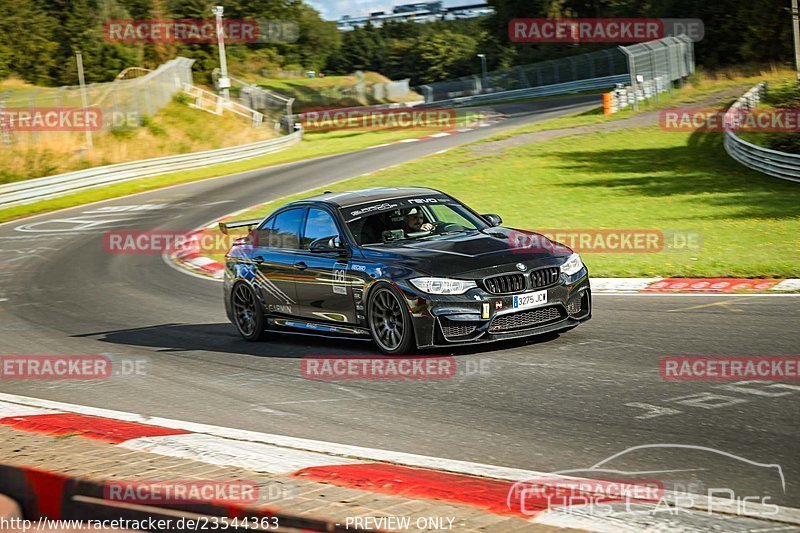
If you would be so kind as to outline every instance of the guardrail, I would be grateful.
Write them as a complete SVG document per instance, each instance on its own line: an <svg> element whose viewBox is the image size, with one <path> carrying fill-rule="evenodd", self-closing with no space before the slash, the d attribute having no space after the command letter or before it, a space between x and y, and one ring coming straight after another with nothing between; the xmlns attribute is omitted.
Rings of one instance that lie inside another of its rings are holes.
<svg viewBox="0 0 800 533"><path fill-rule="evenodd" d="M188 83L184 83L183 88L184 92L188 94L192 101L189 106L206 111L216 115L221 115L226 110L239 116L250 120L252 126L257 128L261 126L264 118L263 114L240 103L232 100L226 99L214 93Z"/></svg>
<svg viewBox="0 0 800 533"><path fill-rule="evenodd" d="M302 139L302 129L291 134L275 139L221 149L137 161L98 167L46 177L16 182L0 186L0 208L4 208L67 195L75 192L141 178L151 177L177 171L194 169L220 163L243 160L280 150L294 144Z"/></svg>
<svg viewBox="0 0 800 533"><path fill-rule="evenodd" d="M454 106L496 102L499 101L574 93L583 91L613 87L617 84L628 82L631 77L627 74L618 75L567 82L522 89L517 89L477 95L460 97L444 100L440 100L419 105L415 107L440 107L445 104Z"/></svg>
<svg viewBox="0 0 800 533"><path fill-rule="evenodd" d="M758 105L766 89L766 82L760 82L748 91L729 108L724 117L724 146L727 153L738 162L752 169L771 176L795 182L800 182L800 154L787 153L761 147L746 141L737 136L732 127L736 112L754 109Z"/></svg>

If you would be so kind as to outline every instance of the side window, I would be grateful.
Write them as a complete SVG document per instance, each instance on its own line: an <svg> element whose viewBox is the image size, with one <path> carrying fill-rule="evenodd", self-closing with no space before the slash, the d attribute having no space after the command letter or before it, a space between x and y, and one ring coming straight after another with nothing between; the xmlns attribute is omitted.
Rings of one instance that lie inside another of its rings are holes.
<svg viewBox="0 0 800 533"><path fill-rule="evenodd" d="M275 218L276 217L271 217L260 225L253 233L253 246L260 247L268 247L270 242L270 238L272 234L272 230Z"/></svg>
<svg viewBox="0 0 800 533"><path fill-rule="evenodd" d="M307 219L302 241L302 249L308 250L310 243L317 239L336 236L339 237L339 232L335 222L331 214L325 210L317 208L311 208Z"/></svg>
<svg viewBox="0 0 800 533"><path fill-rule="evenodd" d="M300 228L303 218L305 212L305 208L296 208L284 211L275 216L271 232L269 232L267 244L270 248L295 249L299 249L300 237Z"/></svg>

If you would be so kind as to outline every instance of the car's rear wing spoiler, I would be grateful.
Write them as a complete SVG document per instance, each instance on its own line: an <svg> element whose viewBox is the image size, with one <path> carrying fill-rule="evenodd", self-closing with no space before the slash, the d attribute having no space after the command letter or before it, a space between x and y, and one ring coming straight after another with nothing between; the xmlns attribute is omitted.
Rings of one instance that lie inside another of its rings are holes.
<svg viewBox="0 0 800 533"><path fill-rule="evenodd" d="M227 235L230 229L241 228L245 228L249 231L260 223L263 219L253 219L249 220L228 222L219 222L219 229L223 234Z"/></svg>

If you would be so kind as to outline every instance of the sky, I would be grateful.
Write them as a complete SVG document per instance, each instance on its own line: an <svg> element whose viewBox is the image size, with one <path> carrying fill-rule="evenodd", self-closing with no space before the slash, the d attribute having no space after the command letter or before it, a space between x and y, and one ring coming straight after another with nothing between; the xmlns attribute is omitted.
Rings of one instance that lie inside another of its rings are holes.
<svg viewBox="0 0 800 533"><path fill-rule="evenodd" d="M368 15L369 13L379 11L390 12L395 5L401 5L425 0L400 1L396 0L304 0L310 5L319 11L324 19L329 20L338 20L342 15L361 16ZM444 6L449 7L474 3L479 3L478 1L458 0L444 0Z"/></svg>

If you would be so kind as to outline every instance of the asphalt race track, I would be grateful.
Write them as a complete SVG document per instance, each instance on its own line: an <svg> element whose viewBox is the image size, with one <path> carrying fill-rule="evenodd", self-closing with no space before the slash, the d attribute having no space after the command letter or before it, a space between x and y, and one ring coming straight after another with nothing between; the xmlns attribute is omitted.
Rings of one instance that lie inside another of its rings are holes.
<svg viewBox="0 0 800 533"><path fill-rule="evenodd" d="M492 126L449 137L397 144L193 183L0 225L0 353L5 354L103 354L147 360L147 375L86 382L21 380L0 382L1 392L244 429L540 471L582 470L639 444L685 444L707 447L729 454L666 447L632 450L605 465L626 472L661 472L650 476L683 485L730 488L740 495L772 494L774 503L800 508L800 383L666 382L659 375L659 360L668 355L797 355L800 344L800 298L792 296L595 296L594 319L565 335L454 351L460 375L447 380L370 380L331 382L303 379L298 359L306 355L377 354L371 342L338 342L286 335L274 342L254 344L242 341L223 313L221 283L184 274L167 265L160 255L107 255L101 234L108 229L189 230L238 209L433 153L525 123L573 112L595 104L597 96L580 96L499 107L510 117ZM775 470L751 463L780 464L786 481L785 494Z"/></svg>

